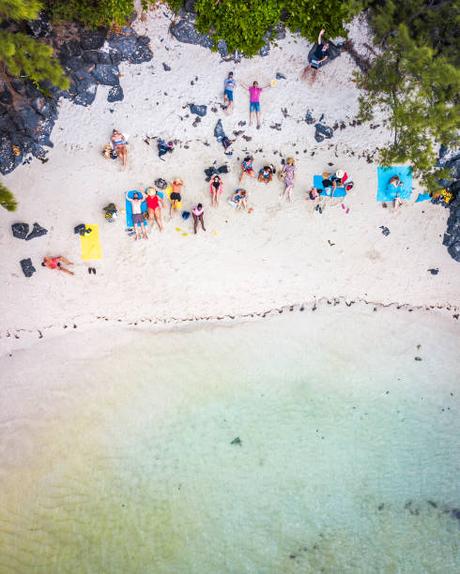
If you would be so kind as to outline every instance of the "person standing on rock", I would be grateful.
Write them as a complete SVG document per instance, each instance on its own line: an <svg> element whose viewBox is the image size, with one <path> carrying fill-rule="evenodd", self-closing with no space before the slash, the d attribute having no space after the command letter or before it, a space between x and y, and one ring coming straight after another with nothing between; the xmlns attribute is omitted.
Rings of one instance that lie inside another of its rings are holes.
<svg viewBox="0 0 460 574"><path fill-rule="evenodd" d="M240 84L249 91L250 103L249 125L252 125L253 116L255 113L257 124L257 129L260 129L260 96L263 90L270 87L270 84L263 87L259 87L258 81L254 81L251 87L249 87L243 83Z"/></svg>
<svg viewBox="0 0 460 574"><path fill-rule="evenodd" d="M233 109L233 104L234 100L233 93L236 86L236 82L233 76L233 72L229 72L228 77L224 81L224 100L225 108L227 113L231 113Z"/></svg>

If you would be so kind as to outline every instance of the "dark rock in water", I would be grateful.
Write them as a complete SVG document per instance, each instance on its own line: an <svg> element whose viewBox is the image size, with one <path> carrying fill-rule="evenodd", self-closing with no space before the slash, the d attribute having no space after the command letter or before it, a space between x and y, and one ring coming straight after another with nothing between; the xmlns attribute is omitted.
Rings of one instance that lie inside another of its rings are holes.
<svg viewBox="0 0 460 574"><path fill-rule="evenodd" d="M384 226L380 226L381 231L382 229L382 233L384 236L388 236L390 233L390 231L388 227Z"/></svg>
<svg viewBox="0 0 460 574"><path fill-rule="evenodd" d="M233 445L235 445L242 446L242 442L240 438L241 437L237 437L233 439L230 444Z"/></svg>
<svg viewBox="0 0 460 574"><path fill-rule="evenodd" d="M122 87L119 85L111 88L109 92L107 97L107 101L110 102L122 101L124 98L124 93Z"/></svg>
<svg viewBox="0 0 460 574"><path fill-rule="evenodd" d="M192 22L186 19L181 19L170 26L170 32L180 42L203 46L210 49L213 45L213 40L209 36L199 33L194 26Z"/></svg>
<svg viewBox="0 0 460 574"><path fill-rule="evenodd" d="M190 108L191 113L195 114L201 117L204 117L207 113L207 106L205 105L198 105L192 104L191 103Z"/></svg>
<svg viewBox="0 0 460 574"><path fill-rule="evenodd" d="M165 63L162 64L164 71L171 71L171 67Z"/></svg>
<svg viewBox="0 0 460 574"><path fill-rule="evenodd" d="M96 50L102 48L105 42L107 35L107 30L92 30L83 32L80 38L80 45L83 50Z"/></svg>
<svg viewBox="0 0 460 574"><path fill-rule="evenodd" d="M45 235L48 233L48 230L41 226L37 223L34 223L32 231L30 232L26 238L26 241Z"/></svg>
<svg viewBox="0 0 460 574"><path fill-rule="evenodd" d="M428 269L428 273L429 272L433 275L437 275L439 272L439 268L430 268L432 269Z"/></svg>
<svg viewBox="0 0 460 574"><path fill-rule="evenodd" d="M276 77L277 80L287 79L285 75L283 73L277 72L275 77Z"/></svg>
<svg viewBox="0 0 460 574"><path fill-rule="evenodd" d="M32 261L30 258L26 258L28 259L24 259L20 260L20 264L23 272L26 277L30 278L36 271L35 267L33 266Z"/></svg>
<svg viewBox="0 0 460 574"><path fill-rule="evenodd" d="M450 511L452 517L460 521L460 509L454 508Z"/></svg>
<svg viewBox="0 0 460 574"><path fill-rule="evenodd" d="M22 239L26 239L27 236L29 232L29 225L26 223L16 223L11 226L12 228L12 233L15 238Z"/></svg>
<svg viewBox="0 0 460 574"><path fill-rule="evenodd" d="M192 126L195 127L197 127L200 122L201 124L201 118L200 116L196 116L193 122L192 121Z"/></svg>
<svg viewBox="0 0 460 574"><path fill-rule="evenodd" d="M315 126L316 133L321 135L328 139L332 138L334 133L333 129L323 124L319 123L318 122Z"/></svg>
<svg viewBox="0 0 460 574"><path fill-rule="evenodd" d="M103 85L114 86L119 85L118 67L111 65L97 64L92 74L95 79L99 83Z"/></svg>
<svg viewBox="0 0 460 574"><path fill-rule="evenodd" d="M324 136L323 136L317 132L316 132L314 136L315 140L319 143L320 143L325 140Z"/></svg>
<svg viewBox="0 0 460 574"><path fill-rule="evenodd" d="M222 139L226 137L226 135L223 128L222 121L223 120L219 119L214 129L214 135L219 143L223 140Z"/></svg>
<svg viewBox="0 0 460 574"><path fill-rule="evenodd" d="M422 357L419 356L415 356L414 359L415 361L419 362L423 360Z"/></svg>

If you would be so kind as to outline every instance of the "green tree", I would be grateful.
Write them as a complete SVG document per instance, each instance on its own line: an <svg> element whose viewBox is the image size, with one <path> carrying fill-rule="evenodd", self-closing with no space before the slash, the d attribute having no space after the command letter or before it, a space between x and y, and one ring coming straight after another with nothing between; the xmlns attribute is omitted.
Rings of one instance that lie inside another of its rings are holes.
<svg viewBox="0 0 460 574"><path fill-rule="evenodd" d="M436 162L436 149L440 142L452 148L459 144L460 114L458 94L460 90L460 71L448 62L446 58L437 56L434 50L427 46L418 46L411 37L406 26L401 24L389 37L386 43L386 50L374 60L368 74L358 74L357 84L367 92L360 100L360 120L371 120L376 109L383 109L387 114L386 124L393 132L393 142L380 152L380 159L384 165L401 162L411 162L416 175L420 176L427 189L431 192L439 186L435 181L444 173L434 167Z"/></svg>
<svg viewBox="0 0 460 574"><path fill-rule="evenodd" d="M126 24L135 11L134 0L47 0L46 5L52 16L55 21L77 21L89 27L113 26L114 25L121 26Z"/></svg>
<svg viewBox="0 0 460 574"><path fill-rule="evenodd" d="M258 0L209 0L198 0L195 7L197 13L196 26L201 33L209 33L216 43L221 39L225 41L230 52L237 50L248 56L253 56L261 49L265 42L265 37L279 21L281 15L279 0L266 0L262 3Z"/></svg>
<svg viewBox="0 0 460 574"><path fill-rule="evenodd" d="M0 205L5 209L11 212L16 210L17 206L17 203L12 193L8 189L5 185L0 182Z"/></svg>
<svg viewBox="0 0 460 574"><path fill-rule="evenodd" d="M12 76L24 76L39 84L46 80L61 88L68 88L68 81L58 61L54 56L52 47L27 35L11 27L12 22L20 22L24 20L32 20L37 18L42 5L35 0L0 0L0 56L0 60L5 71Z"/></svg>

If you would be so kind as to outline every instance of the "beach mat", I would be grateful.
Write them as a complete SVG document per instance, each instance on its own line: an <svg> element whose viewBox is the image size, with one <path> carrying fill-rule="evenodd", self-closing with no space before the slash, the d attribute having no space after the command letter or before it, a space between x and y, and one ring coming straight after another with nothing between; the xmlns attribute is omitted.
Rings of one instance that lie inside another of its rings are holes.
<svg viewBox="0 0 460 574"><path fill-rule="evenodd" d="M334 190L332 190L332 193L327 193L324 189L322 182L324 178L320 175L314 175L313 180L313 186L319 190L320 190L320 195L326 197L332 198L342 197L346 197L347 193L344 187L338 187Z"/></svg>
<svg viewBox="0 0 460 574"><path fill-rule="evenodd" d="M91 229L91 233L86 233L80 236L81 254L82 260L87 261L91 261L98 260L102 258L102 249L100 241L99 229L99 225L95 224L86 224L84 229Z"/></svg>
<svg viewBox="0 0 460 574"><path fill-rule="evenodd" d="M399 196L401 199L406 200L410 199L412 192L412 168L407 166L396 166L384 167L380 166L377 168L378 184L378 189L376 198L378 202L391 202L394 198L394 192L388 189L389 180L394 176L398 176L403 183Z"/></svg>
<svg viewBox="0 0 460 574"><path fill-rule="evenodd" d="M131 202L126 199L125 201L126 221L126 225L128 229L134 227L133 219L132 206ZM142 214L147 211L147 204L145 200L144 200L141 205ZM134 193L141 193L137 190L130 190L128 193L128 197L133 198ZM147 220L144 221L144 226L148 224ZM144 196L145 198L145 193Z"/></svg>
<svg viewBox="0 0 460 574"><path fill-rule="evenodd" d="M419 203L425 201L431 200L431 195L428 193L419 193L419 194L415 202L415 203Z"/></svg>

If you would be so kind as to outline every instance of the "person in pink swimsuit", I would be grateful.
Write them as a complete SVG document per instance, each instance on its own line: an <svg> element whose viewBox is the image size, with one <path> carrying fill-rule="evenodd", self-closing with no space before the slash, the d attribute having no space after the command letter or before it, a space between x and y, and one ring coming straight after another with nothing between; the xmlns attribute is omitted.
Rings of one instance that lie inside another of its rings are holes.
<svg viewBox="0 0 460 574"><path fill-rule="evenodd" d="M197 232L198 224L200 221L203 231L206 231L204 224L204 209L202 204L198 203L192 210L192 213L194 225L194 234L198 233Z"/></svg>
<svg viewBox="0 0 460 574"><path fill-rule="evenodd" d="M62 264L69 265L74 265L71 261L66 258L62 256L58 256L52 257L45 256L41 264L44 268L45 267L49 269L57 270L71 275L75 274L70 270L65 268Z"/></svg>
<svg viewBox="0 0 460 574"><path fill-rule="evenodd" d="M259 88L258 82L254 81L251 87L248 86L243 83L240 84L249 91L250 103L249 125L252 125L253 116L255 112L257 124L257 129L260 129L260 96L263 90L270 87L270 84Z"/></svg>

